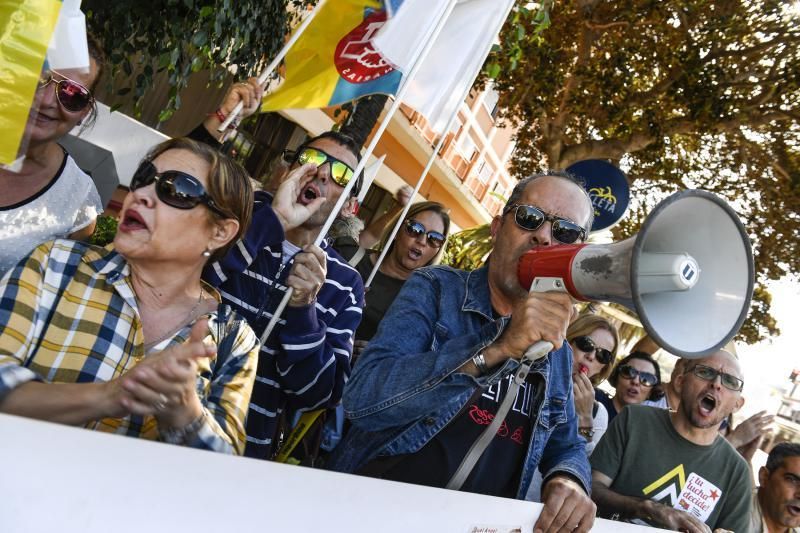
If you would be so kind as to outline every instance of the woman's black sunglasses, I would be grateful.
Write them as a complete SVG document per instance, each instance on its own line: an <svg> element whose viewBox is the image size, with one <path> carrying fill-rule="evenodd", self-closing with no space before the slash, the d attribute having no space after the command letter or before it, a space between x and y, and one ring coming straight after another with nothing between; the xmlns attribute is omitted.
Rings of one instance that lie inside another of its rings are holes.
<svg viewBox="0 0 800 533"><path fill-rule="evenodd" d="M531 205L517 204L506 206L503 213L504 215L513 210L515 223L521 228L530 231L535 231L546 221L551 222L551 234L553 239L563 244L572 244L579 241L583 241L586 236L586 231L579 225L567 219L548 214L539 208Z"/></svg>
<svg viewBox="0 0 800 533"><path fill-rule="evenodd" d="M595 352L595 359L599 362L604 365L611 363L613 359L613 355L612 352L606 349L597 347L591 337L587 336L580 336L573 339L573 342L578 349L586 353Z"/></svg>
<svg viewBox="0 0 800 533"><path fill-rule="evenodd" d="M133 175L130 185L131 192L156 182L155 190L158 198L166 204L174 208L186 210L191 209L202 203L215 213L224 218L230 218L230 216L219 209L213 200L207 193L201 182L196 178L181 171L169 170L159 173L152 161L143 161Z"/></svg>
<svg viewBox="0 0 800 533"><path fill-rule="evenodd" d="M626 379L633 380L638 376L641 384L646 387L653 387L658 383L658 379L655 374L638 370L632 366L628 365L624 365L619 368L619 374Z"/></svg>
<svg viewBox="0 0 800 533"><path fill-rule="evenodd" d="M427 243L434 248L440 248L444 243L446 238L442 233L434 231L427 231L424 225L412 219L408 219L405 224L405 229L407 234L415 239L424 234L427 238Z"/></svg>

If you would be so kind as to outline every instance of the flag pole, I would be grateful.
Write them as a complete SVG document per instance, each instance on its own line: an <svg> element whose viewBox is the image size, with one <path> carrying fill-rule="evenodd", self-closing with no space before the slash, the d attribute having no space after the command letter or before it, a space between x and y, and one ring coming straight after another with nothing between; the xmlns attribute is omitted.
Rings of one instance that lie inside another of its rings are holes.
<svg viewBox="0 0 800 533"><path fill-rule="evenodd" d="M427 39L423 40L424 45L417 49L417 53L410 71L403 79L398 91L394 97L392 105L385 115L370 142L364 154L353 173L354 177L358 176L364 169L368 160L393 116L399 107L413 79L443 28L458 0L449 0L448 6L442 14ZM352 178L339 197L328 218L315 239L314 245L319 246L345 203L348 199L353 186L357 180ZM266 344L267 339L274 329L290 299L293 292L292 287L288 287L281 301L276 309L261 338L262 344Z"/></svg>
<svg viewBox="0 0 800 533"><path fill-rule="evenodd" d="M442 147L447 134L455 121L462 106L483 66L483 62L480 62L472 77L472 83L468 84L464 91L448 121L427 163L420 176L410 197L412 200L419 191ZM404 207L383 248L365 284L365 288L369 288L390 248L389 244L395 239L398 232L404 221L406 216L412 205L410 200ZM496 31L492 35L497 35L508 17L514 5L514 1L509 1L509 6L506 11L506 15L502 18L499 26ZM482 57L487 57L494 43L494 36L489 42Z"/></svg>
<svg viewBox="0 0 800 533"><path fill-rule="evenodd" d="M258 82L260 86L264 86L268 78L277 68L288 52L291 48L305 31L327 0L320 0L312 11L303 21L298 27L289 40L281 49L275 57L265 69L258 75ZM225 132L230 124L236 119L243 108L243 104L241 100L217 129L218 132Z"/></svg>

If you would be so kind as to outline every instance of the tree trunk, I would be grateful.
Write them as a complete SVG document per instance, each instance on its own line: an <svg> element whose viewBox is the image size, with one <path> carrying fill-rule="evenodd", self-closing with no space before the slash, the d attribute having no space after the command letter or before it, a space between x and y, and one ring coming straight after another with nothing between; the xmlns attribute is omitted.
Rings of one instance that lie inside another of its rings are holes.
<svg viewBox="0 0 800 533"><path fill-rule="evenodd" d="M354 109L343 125L340 131L345 134L353 138L359 148L363 147L364 143L378 120L388 98L386 94L377 94L360 98L354 104Z"/></svg>

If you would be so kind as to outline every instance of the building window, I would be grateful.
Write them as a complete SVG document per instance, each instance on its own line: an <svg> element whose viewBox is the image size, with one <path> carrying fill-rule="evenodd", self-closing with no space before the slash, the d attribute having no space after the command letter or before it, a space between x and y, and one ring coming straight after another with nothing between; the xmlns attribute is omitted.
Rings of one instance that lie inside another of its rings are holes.
<svg viewBox="0 0 800 533"><path fill-rule="evenodd" d="M462 130L461 137L457 146L457 149L462 156L468 161L471 161L477 152L478 150L476 145L471 136L467 130Z"/></svg>
<svg viewBox="0 0 800 533"><path fill-rule="evenodd" d="M453 122L450 131L454 136L458 135L459 131L463 125L462 121L458 118L456 118Z"/></svg>
<svg viewBox="0 0 800 533"><path fill-rule="evenodd" d="M484 184L488 183L494 173L494 169L484 159L480 163L477 168L477 173L479 181Z"/></svg>
<svg viewBox="0 0 800 533"><path fill-rule="evenodd" d="M483 100L483 104L490 115L493 119L497 116L498 109L497 105L499 100L499 94L494 88L493 84L489 84L486 89Z"/></svg>

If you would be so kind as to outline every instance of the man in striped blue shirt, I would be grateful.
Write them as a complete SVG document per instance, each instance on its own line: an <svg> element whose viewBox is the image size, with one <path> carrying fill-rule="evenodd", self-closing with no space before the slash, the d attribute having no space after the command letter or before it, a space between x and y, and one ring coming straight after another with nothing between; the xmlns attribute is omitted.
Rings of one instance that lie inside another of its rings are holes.
<svg viewBox="0 0 800 533"><path fill-rule="evenodd" d="M294 170L308 174L294 188L282 187L277 194L292 194L297 204L315 212L301 225L284 233L281 215L272 210L270 195L257 191L252 224L244 238L224 259L207 268L204 278L218 288L224 300L246 318L254 331L261 336L288 287L293 287L293 295L277 326L260 352L256 381L247 420L247 445L244 455L267 459L273 457L278 421L281 416L335 405L340 402L344 385L349 375L354 332L361 320L365 289L359 274L325 242L320 249L313 242L349 180L362 178L352 175L360 157L358 148L350 138L337 132L326 132L302 145L294 154L288 154ZM342 210L342 216L353 216L359 181Z"/></svg>

